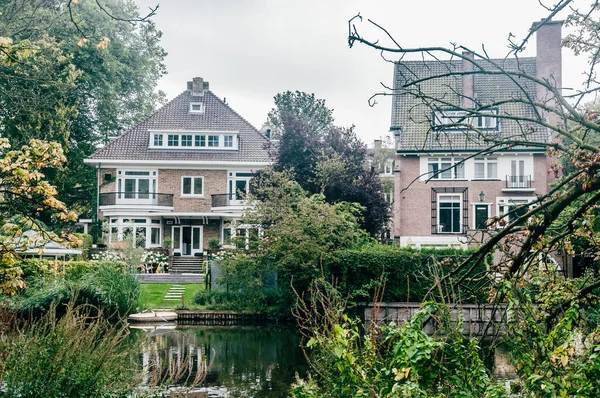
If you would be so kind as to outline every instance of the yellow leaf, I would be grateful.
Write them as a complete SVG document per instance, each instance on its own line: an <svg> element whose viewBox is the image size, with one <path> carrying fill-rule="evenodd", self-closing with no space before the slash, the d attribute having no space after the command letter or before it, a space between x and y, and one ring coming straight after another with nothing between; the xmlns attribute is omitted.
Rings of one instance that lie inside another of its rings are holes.
<svg viewBox="0 0 600 398"><path fill-rule="evenodd" d="M566 355L562 355L561 358L561 362L564 368L565 366L566 368L568 361L568 356Z"/></svg>
<svg viewBox="0 0 600 398"><path fill-rule="evenodd" d="M88 42L88 39L86 38L82 38L77 42L77 46L82 47Z"/></svg>

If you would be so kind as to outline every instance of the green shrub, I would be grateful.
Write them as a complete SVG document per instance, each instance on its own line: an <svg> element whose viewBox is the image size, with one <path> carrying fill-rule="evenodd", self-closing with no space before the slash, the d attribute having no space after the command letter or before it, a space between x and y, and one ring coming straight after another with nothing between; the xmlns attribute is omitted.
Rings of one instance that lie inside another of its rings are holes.
<svg viewBox="0 0 600 398"><path fill-rule="evenodd" d="M83 233L74 233L73 235L79 239L80 239L82 243L80 247L79 247L82 251L82 258L85 260L89 259L89 250L91 247L93 243L93 239L92 235Z"/></svg>
<svg viewBox="0 0 600 398"><path fill-rule="evenodd" d="M28 258L20 261L15 264L15 267L19 267L23 272L23 278L26 279L36 276L48 275L53 273L52 267L50 261L42 259L36 258Z"/></svg>
<svg viewBox="0 0 600 398"><path fill-rule="evenodd" d="M24 290L22 296L14 299L14 307L17 312L30 314L32 316L37 317L46 312L55 302L60 314L71 299L76 298L76 303L86 303L98 307L107 317L121 317L138 308L139 284L135 275L127 271L122 263L88 261L90 262L70 262L66 265L64 274L47 274L32 276L27 279L28 288Z"/></svg>
<svg viewBox="0 0 600 398"><path fill-rule="evenodd" d="M325 275L336 280L339 290L347 295L351 302L355 302L371 300L382 276L385 282L385 289L383 293L383 301L421 302L435 283L436 279L451 272L457 264L465 260L471 251L448 249L442 249L416 250L384 245L371 245L358 249L349 249L336 251L330 260L324 262L324 268L329 274ZM472 283L467 282L457 286L453 286L453 290L459 297L454 298L466 302L478 302L485 299L483 289L479 285L474 293L469 287L474 287ZM477 264L473 274L486 273L486 264ZM431 291L429 299L439 299L439 291L436 289ZM460 271L459 276L465 273Z"/></svg>
<svg viewBox="0 0 600 398"><path fill-rule="evenodd" d="M105 318L95 316L87 306L76 307L70 304L62 317L56 318L56 311L50 311L43 317L23 326L3 325L4 330L0 335L0 366L1 396L9 398L18 397L120 397L133 396L134 390L141 380L139 373L132 359L136 349L124 341L128 334L127 326L123 323L109 323Z"/></svg>

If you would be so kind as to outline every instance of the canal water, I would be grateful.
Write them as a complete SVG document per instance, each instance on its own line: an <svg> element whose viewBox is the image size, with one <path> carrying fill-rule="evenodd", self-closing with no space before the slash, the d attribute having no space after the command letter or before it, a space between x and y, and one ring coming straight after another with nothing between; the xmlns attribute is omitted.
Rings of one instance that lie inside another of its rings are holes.
<svg viewBox="0 0 600 398"><path fill-rule="evenodd" d="M139 357L142 365L147 372L143 383L150 385L156 382L159 369L162 378L170 377L176 386L192 386L198 395L190 394L190 396L222 397L277 398L285 397L297 374L301 377L306 376L307 366L302 350L299 346L300 336L296 329L289 327L260 327L252 326L218 327L194 326L176 327L172 326L135 331L147 335ZM199 384L195 383L194 378L205 376L204 380Z"/></svg>

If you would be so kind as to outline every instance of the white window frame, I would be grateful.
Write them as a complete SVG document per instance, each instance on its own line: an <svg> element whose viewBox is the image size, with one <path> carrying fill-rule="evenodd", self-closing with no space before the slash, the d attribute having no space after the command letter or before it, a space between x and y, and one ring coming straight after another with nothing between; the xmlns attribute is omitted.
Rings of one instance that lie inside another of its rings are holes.
<svg viewBox="0 0 600 398"><path fill-rule="evenodd" d="M511 221L509 216L503 216L512 210L505 211L501 211L501 207L513 207L521 205L527 203L532 203L538 199L535 197L496 197L496 211L497 217L501 217L507 223L504 225L508 225ZM529 205L530 210L532 205Z"/></svg>
<svg viewBox="0 0 600 398"><path fill-rule="evenodd" d="M138 217L119 217L117 218L111 217L108 233L108 239L109 245L120 242L124 242L123 237L124 228L132 228L132 243L134 246L137 232L137 228L145 228L145 243L144 248L154 248L162 246L163 236L163 229L162 224L153 223L152 221L157 219ZM158 243L152 244L152 228L159 229ZM117 240L113 241L112 230L113 228L117 229ZM144 219L144 223L135 222L134 220L141 220Z"/></svg>
<svg viewBox="0 0 600 398"><path fill-rule="evenodd" d="M462 131L467 130L472 127L479 130L491 130L498 131L499 129L498 116L497 118L498 110L496 109L491 109L489 110L468 112L464 110L454 109L447 109L434 112L432 122L434 126L442 126L444 130L453 131Z"/></svg>
<svg viewBox="0 0 600 398"><path fill-rule="evenodd" d="M387 160L384 162L383 171L382 175L392 175L393 173L393 160Z"/></svg>
<svg viewBox="0 0 600 398"><path fill-rule="evenodd" d="M240 229L245 231L244 238L244 249L248 250L250 241L250 230L256 230L258 234L258 239L262 240L264 236L264 231L260 226L248 224L238 224L235 221L222 228L221 235L221 244L226 248L236 249L237 248L233 241L237 238L238 232ZM226 230L230 231L230 241L228 244L225 240L225 232Z"/></svg>
<svg viewBox="0 0 600 398"><path fill-rule="evenodd" d="M167 134L167 147L172 148L174 148L179 147L181 135L179 134ZM171 142L175 143L172 145L170 145ZM173 137L173 139L170 138Z"/></svg>
<svg viewBox="0 0 600 398"><path fill-rule="evenodd" d="M204 197L204 187L205 189L204 180L204 176L182 176L181 179L181 196L184 197ZM202 183L202 193L198 194L193 192L194 191L195 181L197 179L201 179ZM191 179L190 183L191 185L191 193L184 193L184 180L187 178Z"/></svg>
<svg viewBox="0 0 600 398"><path fill-rule="evenodd" d="M436 198L437 202L436 206L437 215L436 213L437 218L436 220L437 224L436 228L438 234L463 234L464 227L463 222L463 208L464 193L457 193L438 193ZM444 232L440 223L441 217L441 205L442 201L439 199L443 196L450 196L457 197L459 200L444 201L444 203L459 203L459 231L453 231L451 232L445 231Z"/></svg>
<svg viewBox="0 0 600 398"><path fill-rule="evenodd" d="M214 134L207 134L207 147L210 148L218 148L221 146L221 142L220 135ZM216 145L214 145L214 140L211 140L211 138L213 138L216 137Z"/></svg>
<svg viewBox="0 0 600 398"><path fill-rule="evenodd" d="M465 159L462 157L438 157L427 157L427 179L436 180L466 180L465 169ZM437 171L430 171L429 168L430 164L437 164ZM443 172L441 171L446 169L449 167L442 167L442 164L446 164L449 163L451 168ZM443 173L450 173L450 177L444 177ZM462 172L462 176L458 177L458 172L460 169Z"/></svg>
<svg viewBox="0 0 600 398"><path fill-rule="evenodd" d="M189 109L189 113L192 114L203 114L205 111L205 107L204 103L200 102L190 102ZM192 109L196 106L198 106L201 108L196 110L194 109Z"/></svg>
<svg viewBox="0 0 600 398"><path fill-rule="evenodd" d="M189 148L194 146L194 143L195 135L191 134L182 134L180 137L179 142L181 147L184 147ZM184 142L188 143L184 145ZM189 137L189 141L188 139Z"/></svg>
<svg viewBox="0 0 600 398"><path fill-rule="evenodd" d="M149 130L149 138L148 149L155 149L180 150L188 151L203 150L217 150L238 151L240 140L239 137L239 131L211 131L189 130ZM191 145L183 145L183 136L192 136ZM229 141L230 146L225 146L225 137L232 137ZM214 145L209 147L209 137L218 137L210 142ZM177 145L169 145L169 136L172 136L171 142ZM199 145L202 141L205 145Z"/></svg>
<svg viewBox="0 0 600 398"><path fill-rule="evenodd" d="M473 180L499 180L498 173L498 157L477 157L473 159ZM483 164L483 176L481 177L477 176L476 171L476 164ZM496 165L496 176L490 176L489 169L489 165L494 164Z"/></svg>
<svg viewBox="0 0 600 398"><path fill-rule="evenodd" d="M117 204L122 204L129 203L133 200L135 204L153 204L157 201L158 185L158 170L154 169L117 169ZM126 195L125 186L125 180L135 180L135 189L133 192L133 196L129 197ZM139 180L145 180L149 180L149 186L148 193L141 193L139 190ZM147 174L129 175L126 173L145 173Z"/></svg>

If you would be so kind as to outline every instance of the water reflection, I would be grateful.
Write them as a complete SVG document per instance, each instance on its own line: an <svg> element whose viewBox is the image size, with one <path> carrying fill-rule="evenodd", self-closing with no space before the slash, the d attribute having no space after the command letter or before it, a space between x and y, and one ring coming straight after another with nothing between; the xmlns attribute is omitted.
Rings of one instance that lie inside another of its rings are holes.
<svg viewBox="0 0 600 398"><path fill-rule="evenodd" d="M181 385L190 385L196 375L207 373L200 390L206 392L208 397L247 397L276 398L285 397L296 373L303 377L306 371L306 363L299 345L299 335L293 328L253 327L194 327L186 326L179 328L147 330L149 337L140 356L141 362L146 372L144 384L151 383L152 375L158 373L159 367L163 375L168 374Z"/></svg>

